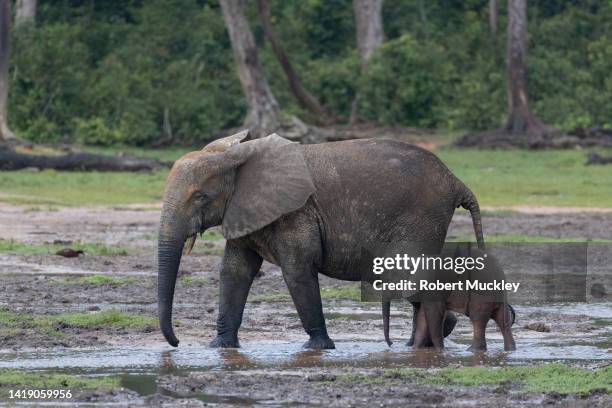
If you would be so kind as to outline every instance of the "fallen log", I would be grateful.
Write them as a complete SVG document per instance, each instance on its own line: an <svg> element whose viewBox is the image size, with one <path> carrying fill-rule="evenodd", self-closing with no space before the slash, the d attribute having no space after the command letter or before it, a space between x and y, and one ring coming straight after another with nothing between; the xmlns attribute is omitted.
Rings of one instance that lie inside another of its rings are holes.
<svg viewBox="0 0 612 408"><path fill-rule="evenodd" d="M587 156L586 166L587 165L599 165L612 164L612 157L605 157L593 152Z"/></svg>
<svg viewBox="0 0 612 408"><path fill-rule="evenodd" d="M51 169L62 171L124 171L128 172L139 171L151 171L169 168L172 163L164 162L156 159L148 158L142 158L125 155L114 156L88 153L84 152L70 152L65 154L55 155L43 155L22 153L6 146L0 147L0 170L19 170L29 168L33 168L41 170Z"/></svg>

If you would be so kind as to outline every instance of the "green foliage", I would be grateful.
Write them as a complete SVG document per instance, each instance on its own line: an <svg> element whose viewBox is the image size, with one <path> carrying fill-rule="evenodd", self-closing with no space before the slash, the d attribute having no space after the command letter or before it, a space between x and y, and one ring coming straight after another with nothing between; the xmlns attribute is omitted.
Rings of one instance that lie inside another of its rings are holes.
<svg viewBox="0 0 612 408"><path fill-rule="evenodd" d="M13 30L9 101L11 125L19 135L38 142L66 141L94 145L148 145L167 138L169 129L177 142L203 144L220 130L241 125L245 112L245 103L236 72L231 48L217 0L183 2L179 0L68 2L39 0L36 25L24 25ZM488 22L488 0L429 2L418 0L385 0L383 14L386 41L372 59L368 72L361 76L355 41L355 26L351 0L269 0L272 21L301 80L335 117L348 118L356 92L361 91L360 112L363 118L380 124L455 129L492 129L502 124L506 117L505 70L505 1L500 8L498 33L492 36ZM546 1L529 3L529 85L530 107L545 121L566 130L581 126L612 127L609 111L612 99L612 4L608 1L577 0L570 2ZM285 111L312 120L298 105L262 32L253 3L247 1L247 13L270 85Z"/></svg>
<svg viewBox="0 0 612 408"><path fill-rule="evenodd" d="M380 46L371 62L367 73L362 79L362 115L369 119L387 126L398 125L415 125L421 127L432 127L442 123L439 108L446 98L445 91L449 87L445 82L451 80L452 66L445 58L443 47L434 43L417 41L412 35L405 34L396 39L388 41Z"/></svg>

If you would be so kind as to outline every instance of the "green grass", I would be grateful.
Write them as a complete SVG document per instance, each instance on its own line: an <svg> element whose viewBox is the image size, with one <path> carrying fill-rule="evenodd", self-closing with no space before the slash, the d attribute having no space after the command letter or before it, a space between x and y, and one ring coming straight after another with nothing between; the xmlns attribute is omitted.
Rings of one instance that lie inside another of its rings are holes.
<svg viewBox="0 0 612 408"><path fill-rule="evenodd" d="M200 286L210 284L210 280L208 278L202 277L195 277L188 276L180 278L180 283L181 285L192 286Z"/></svg>
<svg viewBox="0 0 612 408"><path fill-rule="evenodd" d="M201 237L199 235L198 238L204 241L220 241L225 239L221 233L214 230L208 230L203 233Z"/></svg>
<svg viewBox="0 0 612 408"><path fill-rule="evenodd" d="M460 149L449 147L442 147L435 152L453 172L471 188L477 196L481 206L524 205L544 205L598 207L612 207L612 186L609 166L585 166L586 152L581 150L553 150L541 151ZM600 149L601 154L612 155L609 149Z"/></svg>
<svg viewBox="0 0 612 408"><path fill-rule="evenodd" d="M153 202L161 200L167 172L161 171L153 173L103 172L67 172L45 171L38 172L18 171L16 172L0 172L0 201L16 204L46 205L61 206L77 206L116 205Z"/></svg>
<svg viewBox="0 0 612 408"><path fill-rule="evenodd" d="M483 384L502 384L508 382L518 382L526 392L556 392L562 394L571 394L584 395L596 390L602 390L608 393L612 392L612 365L595 370L589 370L572 367L559 363L537 366L519 366L498 368L482 367L468 367L443 369L433 374L429 379L430 383L447 384L453 384L469 386L475 386Z"/></svg>
<svg viewBox="0 0 612 408"><path fill-rule="evenodd" d="M219 255L224 255L224 248L222 247L212 247L204 246L202 245L198 246L197 241L192 251L193 254Z"/></svg>
<svg viewBox="0 0 612 408"><path fill-rule="evenodd" d="M60 281L64 284L75 285L101 285L99 286L110 285L118 286L136 283L136 279L132 277L118 277L103 275L92 275L90 276L84 276L77 279L67 280Z"/></svg>
<svg viewBox="0 0 612 408"><path fill-rule="evenodd" d="M510 234L506 235L485 235L485 242L488 243L579 243L583 242L604 243L610 243L612 240L606 239L590 239L575 237L554 238L542 236L532 236L520 234ZM473 234L465 234L467 235L460 236L448 242L475 242L475 238Z"/></svg>
<svg viewBox="0 0 612 408"><path fill-rule="evenodd" d="M361 301L361 289L360 284L350 284L337 287L330 287L321 289L321 295L322 299L345 299L357 301Z"/></svg>
<svg viewBox="0 0 612 408"><path fill-rule="evenodd" d="M358 374L350 374L339 376L338 380L370 384L399 384L396 380L404 378L415 379L424 384L472 386L491 385L499 385L507 383L516 383L523 392L540 393L555 392L563 394L585 395L598 390L608 393L612 393L612 366L591 370L577 368L558 363L534 366L488 367L469 367L447 368L436 370L429 370L409 368L388 370L381 376Z"/></svg>
<svg viewBox="0 0 612 408"><path fill-rule="evenodd" d="M116 310L110 310L97 312L79 313L72 313L56 315L33 315L26 313L18 313L12 312L5 308L0 308L0 327L17 330L31 328L36 330L43 334L50 336L59 336L63 335L62 329L68 327L85 328L94 329L92 328L118 327L127 329L131 328L138 329L149 327L153 327L157 325L157 319L152 317L127 313Z"/></svg>
<svg viewBox="0 0 612 408"><path fill-rule="evenodd" d="M188 147L175 147L158 149L134 147L132 146L120 146L106 147L90 146L82 147L83 150L94 153L106 154L110 155L123 154L140 157L146 157L155 158L164 161L170 162L174 161L191 151L202 150L203 144L201 147L195 146L190 148Z"/></svg>
<svg viewBox="0 0 612 408"><path fill-rule="evenodd" d="M81 250L87 255L125 255L129 252L126 248L118 247L113 247L100 244L75 242L67 245L50 244L44 245L33 245L11 240L4 240L0 239L0 252L22 254L53 254L59 250L68 247L77 250Z"/></svg>
<svg viewBox="0 0 612 408"><path fill-rule="evenodd" d="M78 313L64 314L38 319L43 320L49 320L54 323L58 323L72 327L86 328L107 327L136 328L142 328L157 325L157 319L152 317L147 316L130 314L116 310L109 310L100 312L86 313Z"/></svg>
<svg viewBox="0 0 612 408"><path fill-rule="evenodd" d="M51 373L27 372L19 370L0 370L0 396L7 397L10 389L32 389L71 390L72 394L77 390L113 390L120 387L120 379L116 377L99 377L89 377L63 374Z"/></svg>
<svg viewBox="0 0 612 408"><path fill-rule="evenodd" d="M249 301L257 303L268 302L278 302L291 301L291 298L289 294L265 294L261 295L257 295L249 296Z"/></svg>
<svg viewBox="0 0 612 408"><path fill-rule="evenodd" d="M341 299L345 299L357 301L361 300L360 284L351 284L338 287L321 288L321 299L333 299L337 300ZM278 294L267 294L250 296L248 301L255 302L282 302L286 301L290 302L291 298L289 294L282 293Z"/></svg>
<svg viewBox="0 0 612 408"><path fill-rule="evenodd" d="M541 205L603 207L612 207L612 185L609 181L610 166L585 166L586 152L581 150L557 150L539 151L459 149L447 146L439 148L435 153L476 193L481 206L525 205ZM29 171L0 172L0 201L19 204L63 206L118 205L153 202L161 200L167 171L161 171L149 174L145 173L58 172L52 171L33 172ZM93 148L88 150L110 153L123 151L130 154L160 158L164 160L174 160L191 149L177 148L160 150L116 147L118 148ZM611 155L612 150L598 149L602 154Z"/></svg>

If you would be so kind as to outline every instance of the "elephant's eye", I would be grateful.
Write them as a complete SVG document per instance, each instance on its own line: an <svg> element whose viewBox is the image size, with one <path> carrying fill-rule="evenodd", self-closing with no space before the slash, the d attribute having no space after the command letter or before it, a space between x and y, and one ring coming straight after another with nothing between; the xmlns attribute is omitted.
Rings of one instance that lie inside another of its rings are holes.
<svg viewBox="0 0 612 408"><path fill-rule="evenodd" d="M198 193L194 195L194 202L199 203L197 204L202 204L206 202L206 197L204 194Z"/></svg>

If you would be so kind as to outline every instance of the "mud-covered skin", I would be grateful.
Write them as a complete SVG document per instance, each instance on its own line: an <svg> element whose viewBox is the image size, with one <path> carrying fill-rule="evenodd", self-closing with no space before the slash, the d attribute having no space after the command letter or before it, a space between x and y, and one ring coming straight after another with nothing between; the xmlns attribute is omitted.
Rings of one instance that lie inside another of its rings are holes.
<svg viewBox="0 0 612 408"><path fill-rule="evenodd" d="M280 266L303 326L311 338L304 346L311 348L333 348L334 344L328 336L322 309L318 278L319 273L341 280L355 281L371 279L361 275L357 266L362 248L384 242L412 242L417 247L436 252L441 249L455 208L461 206L470 209L479 241L482 237L478 206L472 194L435 155L421 148L392 140L354 140L301 147L316 190L301 208L281 216L269 225L240 237L228 240L220 276L221 288L217 326L218 336L210 346L237 347L239 329L245 304L252 281L263 259ZM185 214L206 214L210 210L186 208L177 217L182 221L163 226L161 231L198 224L185 219ZM163 304L167 306L173 292L172 275L163 274L160 267L160 293L166 293ZM171 345L178 344L171 331L168 310L162 309L162 328ZM163 267L180 261L180 246L165 252L171 258ZM260 197L253 191L252 200L274 200L274 197ZM165 192L172 194L174 188L170 183ZM165 210L166 217L172 218L173 214ZM194 195L195 188L186 190ZM210 190L220 190L218 184ZM163 288L170 285L170 293ZM191 232L182 234L186 239ZM226 183L229 177L220 178Z"/></svg>

